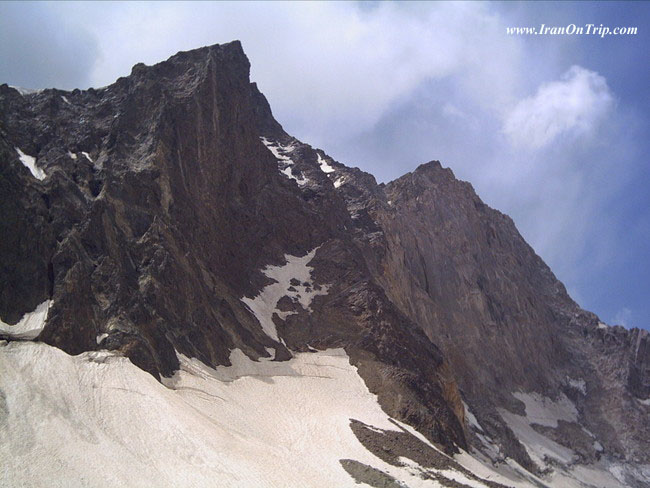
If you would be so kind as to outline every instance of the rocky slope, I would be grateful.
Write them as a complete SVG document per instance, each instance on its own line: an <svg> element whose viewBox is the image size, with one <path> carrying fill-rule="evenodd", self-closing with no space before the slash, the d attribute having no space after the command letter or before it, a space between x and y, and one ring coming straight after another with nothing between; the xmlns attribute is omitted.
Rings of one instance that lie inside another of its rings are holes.
<svg viewBox="0 0 650 488"><path fill-rule="evenodd" d="M285 133L274 119L266 99L249 80L249 64L238 42L181 53L156 66L135 65L131 74L105 89L67 92L52 89L25 96L7 85L0 86L0 234L0 319L0 335L10 340L32 338L74 355L97 350L113 351L164 383L181 368L181 358L195 358L211 368L230 366L234 350L255 361L291 362L301 353L341 348L385 413L419 431L398 434L353 423L349 427L368 450L393 467L412 459L420 468L418 479L447 486L498 486L464 471L463 482L440 473L441 464L456 463L443 455L469 451L487 467L501 466L516 483L598 486L606 476L609 486L643 486L650 478L650 341L647 332L607 326L575 304L545 264L524 241L509 218L483 204L471 187L432 161L388 185L378 185L372 176L345 166ZM340 460L352 480L389 487L400 477L355 459ZM603 474L594 485L584 469Z"/></svg>

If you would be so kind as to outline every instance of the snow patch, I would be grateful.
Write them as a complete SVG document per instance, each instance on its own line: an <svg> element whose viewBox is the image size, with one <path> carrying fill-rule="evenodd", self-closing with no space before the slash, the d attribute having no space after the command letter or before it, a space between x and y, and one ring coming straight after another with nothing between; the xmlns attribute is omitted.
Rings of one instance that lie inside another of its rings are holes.
<svg viewBox="0 0 650 488"><path fill-rule="evenodd" d="M71 105L71 103L65 96L61 96L62 100L67 104Z"/></svg>
<svg viewBox="0 0 650 488"><path fill-rule="evenodd" d="M110 335L107 333L102 333L96 337L96 341L97 345L100 345L102 341L108 337Z"/></svg>
<svg viewBox="0 0 650 488"><path fill-rule="evenodd" d="M317 155L317 161L319 165L321 170L325 173L331 173L335 171L335 168L329 165L329 163L323 158L321 156L318 152Z"/></svg>
<svg viewBox="0 0 650 488"><path fill-rule="evenodd" d="M491 461L497 460L501 458L501 449L492 439L485 435L479 432L475 432L475 434L481 442L484 448L484 451Z"/></svg>
<svg viewBox="0 0 650 488"><path fill-rule="evenodd" d="M266 352L271 356L268 358L260 358L260 361L264 361L266 360L271 361L275 359L276 351L274 348L266 347L265 348Z"/></svg>
<svg viewBox="0 0 650 488"><path fill-rule="evenodd" d="M516 392L512 394L525 404L526 412L526 417L530 424L537 424L554 428L558 427L558 420L563 420L569 422L577 422L578 418L578 412L574 404L562 393L557 401L555 401L536 393L528 393Z"/></svg>
<svg viewBox="0 0 650 488"><path fill-rule="evenodd" d="M450 469L445 470L436 470L438 474L442 475L444 477L462 484L464 486L475 488L488 488L488 485L468 477L462 473L456 470Z"/></svg>
<svg viewBox="0 0 650 488"><path fill-rule="evenodd" d="M532 460L541 467L547 466L546 458L552 458L566 464L573 462L576 454L571 450L550 439L532 428L533 424L557 428L559 419L569 422L577 422L578 412L572 402L566 396L561 395L557 402L536 393L527 393L517 392L512 394L525 404L526 416L520 416L503 409L498 410L503 419L519 439Z"/></svg>
<svg viewBox="0 0 650 488"><path fill-rule="evenodd" d="M471 455L462 449L459 454L455 455L453 459L466 469L482 479L495 482L509 487L518 488L537 488L539 485L526 481L522 474L527 473L522 467L520 471L514 469L507 464L503 464L493 465L490 461L479 459L478 455Z"/></svg>
<svg viewBox="0 0 650 488"><path fill-rule="evenodd" d="M94 162L93 160L87 152L83 152L82 150L81 154L88 159L91 163Z"/></svg>
<svg viewBox="0 0 650 488"><path fill-rule="evenodd" d="M470 410L468 405L463 401L463 403L469 424L474 427L479 431L483 431L483 430L474 414Z"/></svg>
<svg viewBox="0 0 650 488"><path fill-rule="evenodd" d="M549 474L541 478L529 472L511 458L506 458L504 462L496 464L480 460L478 455L471 455L461 449L461 453L453 458L465 468L482 479L496 482L514 488L538 488L542 486L552 488L626 488L621 468L615 471L619 479L611 474L612 466L602 460L595 464L585 465L574 464L565 470L555 469Z"/></svg>
<svg viewBox="0 0 650 488"><path fill-rule="evenodd" d="M609 472L604 464L601 463L593 465L575 465L567 472L557 471L550 481L554 486L572 488L594 487L603 488L625 488L628 486L626 482L615 477Z"/></svg>
<svg viewBox="0 0 650 488"><path fill-rule="evenodd" d="M301 257L285 255L286 264L279 266L268 265L263 271L264 275L276 281L264 287L256 297L252 298L245 297L241 299L253 313L260 323L264 332L275 341L279 341L272 315L277 314L283 321L288 316L298 312L290 311L282 311L277 309L277 304L282 297L287 296L296 301L307 311L311 312L310 306L313 298L319 295L326 295L329 287L328 285L320 286L318 290L314 288L311 276L313 268L308 265L314 257L318 247ZM291 280L298 284L292 285Z"/></svg>
<svg viewBox="0 0 650 488"><path fill-rule="evenodd" d="M292 152L296 147L292 144L286 146L274 141L269 140L264 137L260 137L261 141L274 156L278 162L278 168L281 173L290 179L293 179L301 187L307 184L309 181L304 175L298 176L294 175L292 167L295 163L287 154Z"/></svg>
<svg viewBox="0 0 650 488"><path fill-rule="evenodd" d="M47 300L37 306L35 310L24 314L20 321L14 325L7 324L0 319L0 336L5 336L14 339L32 340L36 338L41 332L45 326L49 309L53 301Z"/></svg>
<svg viewBox="0 0 650 488"><path fill-rule="evenodd" d="M567 380L569 385L574 388L578 390L584 395L586 395L586 383L584 379L573 379L567 376Z"/></svg>
<svg viewBox="0 0 650 488"><path fill-rule="evenodd" d="M342 177L335 180L334 185L335 188L339 188L345 181L345 179L346 178Z"/></svg>
<svg viewBox="0 0 650 488"><path fill-rule="evenodd" d="M68 150L68 155L71 159L75 160L77 159L77 155L76 154L69 151Z"/></svg>
<svg viewBox="0 0 650 488"><path fill-rule="evenodd" d="M302 177L298 177L293 174L292 166L288 166L281 170L281 172L290 179L291 179L295 180L299 186L303 186L308 183L309 180L305 177L301 176Z"/></svg>
<svg viewBox="0 0 650 488"><path fill-rule="evenodd" d="M37 179L42 180L46 177L46 173L42 169L37 167L35 158L26 154L20 149L16 147L16 150L19 156L21 163L30 170L31 174Z"/></svg>
<svg viewBox="0 0 650 488"><path fill-rule="evenodd" d="M524 417L499 408L499 413L523 445L531 459L540 467L549 470L541 479L527 471L512 459L506 458L505 463L490 468L519 482L502 483L511 486L543 486L569 488L624 488L625 484L612 476L610 464L605 459L590 465L576 464L577 457L573 451L541 434L532 428L532 424L557 427L558 421L577 422L578 414L576 407L566 396L562 395L555 401L535 393L516 392L512 394L526 405L526 411ZM599 450L603 447L594 440L594 448ZM461 462L467 468L479 475L478 471ZM554 461L558 461L566 467L559 467ZM498 480L479 474L486 479ZM583 428L588 434L593 435ZM490 466L485 465L487 470Z"/></svg>

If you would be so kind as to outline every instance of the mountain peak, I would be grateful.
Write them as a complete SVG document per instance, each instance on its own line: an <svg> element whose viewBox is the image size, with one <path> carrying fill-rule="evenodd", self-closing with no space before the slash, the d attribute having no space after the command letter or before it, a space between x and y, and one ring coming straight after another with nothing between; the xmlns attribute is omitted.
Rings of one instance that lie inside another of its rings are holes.
<svg viewBox="0 0 650 488"><path fill-rule="evenodd" d="M375 485L408 482L500 486L510 479L559 486L566 480L585 488L580 476L587 471L614 486L641 486L648 478L635 465L650 464L648 411L650 348L647 334L609 328L573 303L563 286L519 234L512 221L483 203L468 183L457 180L452 171L434 160L386 185L287 134L276 120L266 99L249 79L250 66L239 41L181 52L154 66L134 65L131 75L104 89L27 95L0 86L0 244L1 266L0 327L0 359L12 376L0 375L0 387L11 405L23 403L32 384L51 384L46 372L63 371L70 376L52 384L82 384L79 394L111 407L115 418L131 417L123 407L155 397L174 420L172 432L210 433L206 456L220 459L219 445L234 445L254 474L265 470L254 453L278 450L277 438L292 444L281 447L307 455L314 446L294 439L338 437L318 461L329 478ZM177 444L194 445L164 433L145 416L138 434L117 429L96 438L113 446L139 446L130 451L178 453ZM28 418L49 418L53 405L75 405L68 388L40 388ZM276 415L252 441L228 430L247 422L222 415L243 410ZM11 408L1 448L26 433L23 411ZM223 473L201 458L194 467L213 482L228 484ZM63 450L51 449L48 461L56 467L70 462ZM312 485L308 472L279 474L301 485ZM114 470L97 463L92 474L114 481ZM104 421L93 417L77 422L103 433ZM464 466L476 465L500 482L483 479ZM28 452L20 465L47 467ZM106 388L114 374L131 387ZM31 368L24 366L29 357L52 364ZM67 430L70 416L86 409L65 412ZM265 474L245 483L257 485ZM144 461L136 471L149 473ZM25 452L9 444L8 452Z"/></svg>

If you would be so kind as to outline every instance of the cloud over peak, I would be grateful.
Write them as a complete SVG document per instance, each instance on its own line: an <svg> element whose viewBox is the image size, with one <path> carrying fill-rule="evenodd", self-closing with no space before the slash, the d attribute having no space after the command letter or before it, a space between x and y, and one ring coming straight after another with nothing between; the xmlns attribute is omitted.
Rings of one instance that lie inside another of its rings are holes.
<svg viewBox="0 0 650 488"><path fill-rule="evenodd" d="M503 130L514 145L536 149L547 145L562 135L581 137L594 134L602 121L608 116L614 105L614 98L604 77L593 71L574 65L558 81L542 84L534 95L518 102L505 118Z"/></svg>

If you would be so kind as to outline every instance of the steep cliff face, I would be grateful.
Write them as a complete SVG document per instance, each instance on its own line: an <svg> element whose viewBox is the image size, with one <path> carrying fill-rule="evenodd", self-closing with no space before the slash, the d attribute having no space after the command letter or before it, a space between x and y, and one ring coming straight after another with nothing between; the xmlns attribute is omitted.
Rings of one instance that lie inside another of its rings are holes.
<svg viewBox="0 0 650 488"><path fill-rule="evenodd" d="M536 453L534 445L549 439L571 449L564 453L564 460L592 462L606 455L648 465L648 456L647 331L605 326L595 315L579 308L550 270L521 237L510 218L484 205L468 183L456 180L450 170L442 168L439 162L431 162L375 191L364 191L368 182L350 176L348 189L344 190L350 209L372 221L372 225L359 218L359 242L376 258L371 268L393 302L424 330L444 351L464 398L476 419L474 445L494 459L513 457L533 472L546 473L561 459L551 453ZM551 426L540 420L529 422L544 438L522 441L522 432L504 412L516 412L520 417L536 407L525 400L538 399L542 418L561 403L567 408L562 422L553 421ZM499 450L495 451L489 439L499 439ZM638 483L631 474L628 483Z"/></svg>
<svg viewBox="0 0 650 488"><path fill-rule="evenodd" d="M581 482L568 466L596 463L601 471L616 467L612 486L642 486L649 457L650 340L646 332L606 326L574 303L546 265L522 239L510 218L484 205L469 185L433 161L387 185L378 185L371 175L338 163L324 153L289 136L275 120L265 98L249 80L249 64L238 42L181 53L155 66L136 65L130 75L103 89L67 92L53 89L25 96L6 85L0 86L0 229L0 299L1 337L16 339L26 313L45 327L32 335L71 354L100 350L115 351L163 382L181 368L179 358L195 358L209 366L230 365L234 350L253 360L284 362L299 354L341 347L387 415L410 425L449 454L470 448L488 464L515 460L531 473L509 465L514 477L539 475L533 484ZM407 433L380 433L353 423L356 438L386 462L397 467L404 456L423 466L447 466L451 461ZM354 478L379 486L383 477L368 468L344 459L340 461Z"/></svg>
<svg viewBox="0 0 650 488"><path fill-rule="evenodd" d="M388 412L410 422L449 449L466 445L462 423L462 409L454 382L442 355L417 326L395 307L372 277L345 227L352 227L344 202L335 195L333 184L318 163L319 153L288 136L272 117L268 104L248 78L249 64L238 42L179 54L156 66L135 65L131 75L102 90L63 92L51 89L27 98L5 85L1 88L3 176L3 219L1 233L12 238L3 242L3 286L0 315L10 325L45 301L51 300L46 325L38 339L72 354L98 349L118 350L154 376L170 376L178 367L177 352L215 366L229 363L230 350L240 349L253 358L289 359L291 351L344 346ZM283 320L271 310L269 321L279 332L271 335L259 323L265 320L242 297L256 297L272 280L262 272L268 266L285 264L285 256L303 256L315 249L313 283L289 283L308 297L313 286L321 289L309 304L288 296L277 306L289 315ZM20 163L18 149L34 158L47 177L39 181Z"/></svg>

